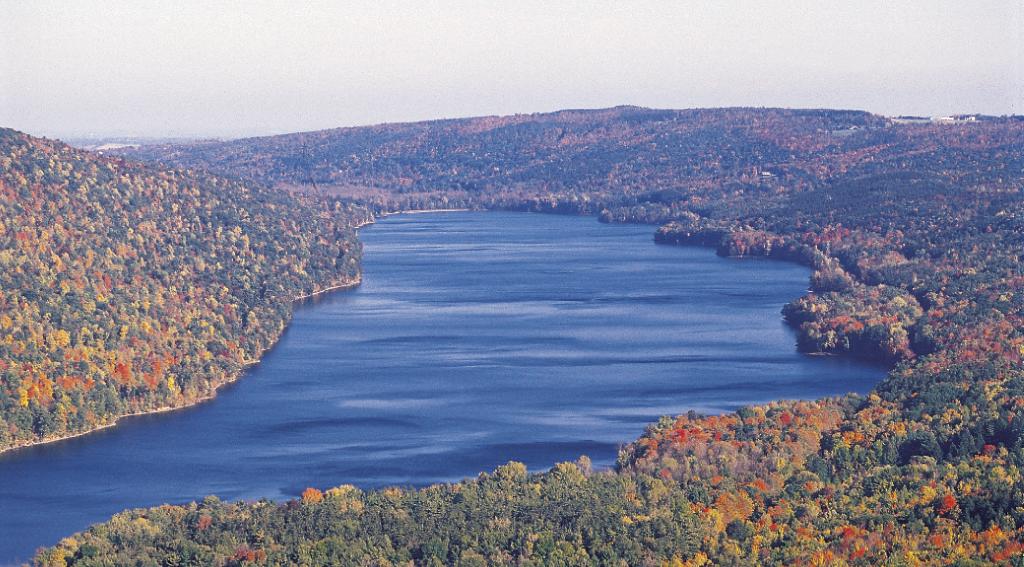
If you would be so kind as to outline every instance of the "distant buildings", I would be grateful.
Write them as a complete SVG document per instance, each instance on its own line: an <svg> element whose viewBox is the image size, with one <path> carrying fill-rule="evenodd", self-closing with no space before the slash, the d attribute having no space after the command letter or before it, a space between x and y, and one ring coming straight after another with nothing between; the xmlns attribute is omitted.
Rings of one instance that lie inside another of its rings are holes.
<svg viewBox="0 0 1024 567"><path fill-rule="evenodd" d="M888 118L894 123L901 124L925 124L929 123L956 124L975 122L983 118L980 114L958 114L952 115L936 117L904 116L897 116Z"/></svg>

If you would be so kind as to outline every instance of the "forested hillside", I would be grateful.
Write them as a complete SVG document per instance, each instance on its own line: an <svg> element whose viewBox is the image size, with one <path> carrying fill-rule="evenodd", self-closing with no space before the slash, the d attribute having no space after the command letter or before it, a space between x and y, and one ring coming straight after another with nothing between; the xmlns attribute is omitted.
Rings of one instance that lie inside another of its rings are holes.
<svg viewBox="0 0 1024 567"><path fill-rule="evenodd" d="M602 111L474 119L338 130L194 146L149 148L135 155L322 193L346 194L377 207L467 206L599 214L603 220L659 223L658 242L715 246L721 255L759 255L805 263L813 268L812 292L787 306L783 314L799 331L799 349L889 361L895 368L871 395L813 402L780 402L727 415L666 417L622 450L616 471L592 472L584 461L530 477L516 464L459 484L414 490L310 489L297 501L228 504L217 501L126 512L39 555L40 564L152 564L600 565L1024 565L1024 268L1024 119L990 117L963 124L898 124L862 112L741 109L673 111L620 108Z"/></svg>
<svg viewBox="0 0 1024 567"><path fill-rule="evenodd" d="M546 195L563 191L599 192L605 189L626 195L685 186L698 179L703 189L720 186L722 179L758 178L764 165L807 159L836 150L835 141L859 130L884 128L886 120L863 112L816 110L706 109L679 111L621 107L606 110L475 118L351 128L182 146L145 146L128 152L137 157L188 166L201 166L273 183L375 188L404 193L445 191L479 195L494 192L526 192ZM784 168L778 174L806 175L807 171L789 171Z"/></svg>
<svg viewBox="0 0 1024 567"><path fill-rule="evenodd" d="M187 405L212 395L217 387L233 379L275 341L289 318L292 299L319 289L355 282L359 275L359 248L352 227L362 213L352 205L307 201L278 191L198 173L150 167L118 159L109 159L3 128L0 132L0 450L83 432L113 423L119 416Z"/></svg>
<svg viewBox="0 0 1024 567"><path fill-rule="evenodd" d="M536 207L597 213L608 207L612 218L639 218L658 223L688 211L713 216L721 208L755 207L767 198L817 188L824 182L879 174L935 172L951 182L975 185L983 181L998 186L1017 176L1012 158L1019 158L1020 118L982 118L969 124L895 124L885 118L860 111L731 108L727 109L663 110L619 106L611 109L447 120L338 129L239 140L179 145L149 145L120 151L137 158L179 166L198 167L286 187L302 187L384 201L388 195L404 204L439 206L452 203L520 204L531 199Z"/></svg>

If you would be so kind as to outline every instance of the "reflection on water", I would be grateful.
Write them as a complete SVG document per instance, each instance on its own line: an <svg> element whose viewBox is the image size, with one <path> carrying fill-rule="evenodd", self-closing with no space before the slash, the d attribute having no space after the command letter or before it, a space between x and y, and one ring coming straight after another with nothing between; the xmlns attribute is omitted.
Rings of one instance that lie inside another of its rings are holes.
<svg viewBox="0 0 1024 567"><path fill-rule="evenodd" d="M212 402L180 412L127 419L118 427L84 437L0 456L0 562L27 558L35 547L49 544L125 508L184 502L215 493L223 499L289 498L308 486L422 484L464 478L514 459L538 470L587 453L597 465L612 465L619 445L638 436L646 424L666 414L727 411L746 404L781 398L814 398L871 388L884 370L832 358L800 356L780 316L781 305L805 291L808 270L791 264L752 260L722 260L706 249L654 246L651 227L601 225L592 219L507 213L443 213L391 217L363 231L366 273L362 287L301 307L282 341L246 378L227 388Z"/></svg>

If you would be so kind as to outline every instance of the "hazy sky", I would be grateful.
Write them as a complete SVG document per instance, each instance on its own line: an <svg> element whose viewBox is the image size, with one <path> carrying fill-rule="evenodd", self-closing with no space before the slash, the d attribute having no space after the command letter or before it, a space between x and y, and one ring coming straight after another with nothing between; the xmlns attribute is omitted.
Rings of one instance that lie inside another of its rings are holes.
<svg viewBox="0 0 1024 567"><path fill-rule="evenodd" d="M241 136L383 122L612 106L626 104L668 108L727 106L836 107L864 109L884 114L1024 113L1024 1L866 1L628 2L624 1L400 2L145 2L0 0L0 124L43 136L128 135Z"/></svg>

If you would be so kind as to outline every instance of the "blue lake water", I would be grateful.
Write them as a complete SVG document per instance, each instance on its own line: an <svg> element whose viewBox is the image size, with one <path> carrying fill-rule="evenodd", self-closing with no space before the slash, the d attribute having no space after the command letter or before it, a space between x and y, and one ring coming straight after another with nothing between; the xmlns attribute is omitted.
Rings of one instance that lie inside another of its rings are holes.
<svg viewBox="0 0 1024 567"><path fill-rule="evenodd" d="M28 559L36 547L50 544L126 508L188 502L213 493L224 499L290 498L306 487L416 485L460 479L517 459L536 471L586 453L598 466L613 464L620 444L636 438L647 424L666 414L729 411L743 405L783 398L807 399L868 390L884 375L884 369L846 360L800 355L779 311L784 303L806 292L808 269L775 261L722 259L707 249L654 245L651 226L601 225L593 219L512 213L433 213L389 217L361 231L365 247L363 286L300 307L280 344L240 381L223 389L215 401L177 412L126 419L117 427L71 440L0 455L0 564Z"/></svg>

